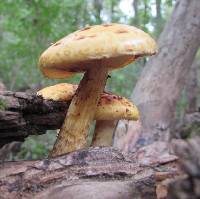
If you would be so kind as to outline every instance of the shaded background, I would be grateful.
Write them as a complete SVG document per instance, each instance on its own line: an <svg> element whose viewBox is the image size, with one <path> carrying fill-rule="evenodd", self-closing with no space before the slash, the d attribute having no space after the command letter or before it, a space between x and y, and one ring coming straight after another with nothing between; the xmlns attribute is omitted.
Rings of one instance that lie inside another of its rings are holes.
<svg viewBox="0 0 200 199"><path fill-rule="evenodd" d="M40 53L48 47L51 43L56 41L66 35L89 24L89 25L113 22L129 24L136 26L151 34L157 40L167 20L170 16L176 0L72 0L50 0L46 1L42 0L5 0L0 2L0 80L6 86L7 90L20 91L25 91L34 92L46 86L53 85L59 82L65 82L78 83L81 75L77 75L67 80L50 80L44 77L37 67L37 64ZM143 58L125 68L112 72L111 77L108 81L107 90L123 96L130 97L133 89L148 58ZM41 136L34 136L27 138L25 142L20 146L20 152L14 155L10 153L8 159L36 159L46 157L54 142L55 138L55 133L50 132ZM187 94L184 90L177 106L177 119L183 116L187 106ZM199 60L199 54L196 59Z"/></svg>

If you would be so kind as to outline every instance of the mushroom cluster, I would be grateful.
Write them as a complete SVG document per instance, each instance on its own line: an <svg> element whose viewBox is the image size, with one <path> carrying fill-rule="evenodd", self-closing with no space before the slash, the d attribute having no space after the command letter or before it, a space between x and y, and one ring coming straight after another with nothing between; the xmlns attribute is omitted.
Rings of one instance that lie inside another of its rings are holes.
<svg viewBox="0 0 200 199"><path fill-rule="evenodd" d="M59 78L66 78L76 73L85 73L73 97L66 116L50 156L52 157L82 148L86 146L86 140L91 123L94 119L98 104L106 83L108 72L114 69L123 67L134 61L136 59L145 55L152 55L156 53L157 47L155 41L146 33L132 26L120 24L105 24L99 25L90 26L72 33L50 46L47 50L43 52L39 60L39 66L44 75L50 78L56 79Z"/></svg>
<svg viewBox="0 0 200 199"><path fill-rule="evenodd" d="M95 136L93 140L92 141L92 146L111 146L112 144L112 136L113 138L112 129L113 131L112 126L110 128L110 122L106 122L109 121L113 121L121 119L130 120L138 120L139 118L139 112L136 106L129 100L124 97L119 96L104 92L105 93L101 93L99 101L97 105L97 108L94 115L94 120L96 120L96 125L94 135ZM78 87L78 85L74 85L66 83L61 83L53 86L46 87L41 90L37 92L37 95L42 97L43 99L48 100L60 101L64 101L69 104L75 94L76 90Z"/></svg>

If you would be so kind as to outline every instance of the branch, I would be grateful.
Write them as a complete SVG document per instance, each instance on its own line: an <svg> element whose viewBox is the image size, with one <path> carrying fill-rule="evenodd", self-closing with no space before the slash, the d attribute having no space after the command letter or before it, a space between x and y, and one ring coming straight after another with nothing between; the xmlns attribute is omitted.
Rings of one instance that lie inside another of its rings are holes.
<svg viewBox="0 0 200 199"><path fill-rule="evenodd" d="M40 97L33 94L24 93L20 92L0 91L0 146L1 146L12 141L23 141L27 136L35 134L43 134L47 130L56 129L60 128L63 121L70 102L68 103L60 101L45 100Z"/></svg>
<svg viewBox="0 0 200 199"><path fill-rule="evenodd" d="M149 198L156 198L156 186L163 180L177 176L179 173L178 164L176 156L171 155L166 151L167 145L160 142L148 147L142 148L135 153L126 154L110 147L98 148L100 147L85 149L70 153L53 159L49 159L34 161L10 162L4 163L0 165L0 192L4 193L1 198L64 198L67 196L70 198L76 194L76 198L93 198L92 195L96 198Z"/></svg>

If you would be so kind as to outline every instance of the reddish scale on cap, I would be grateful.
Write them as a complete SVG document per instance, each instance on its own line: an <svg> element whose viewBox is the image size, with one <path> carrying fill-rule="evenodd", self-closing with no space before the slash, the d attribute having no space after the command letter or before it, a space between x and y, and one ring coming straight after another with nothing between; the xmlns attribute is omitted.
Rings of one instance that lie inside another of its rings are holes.
<svg viewBox="0 0 200 199"><path fill-rule="evenodd" d="M75 37L74 40L80 40L85 38L85 36L79 35Z"/></svg>
<svg viewBox="0 0 200 199"><path fill-rule="evenodd" d="M92 38L96 37L96 35L90 35L86 37Z"/></svg>
<svg viewBox="0 0 200 199"><path fill-rule="evenodd" d="M118 30L115 32L119 34L124 33L128 33L128 31L126 30L120 29L122 30Z"/></svg>
<svg viewBox="0 0 200 199"><path fill-rule="evenodd" d="M109 104L110 103L114 100L121 100L124 98L120 96L119 96L106 93L105 93L101 95L101 100L104 100L104 102ZM98 106L102 104L101 103L99 100L98 105Z"/></svg>
<svg viewBox="0 0 200 199"><path fill-rule="evenodd" d="M112 24L104 24L101 26L107 27L112 26Z"/></svg>
<svg viewBox="0 0 200 199"><path fill-rule="evenodd" d="M128 52L133 51L133 47L131 46L127 46L126 49Z"/></svg>
<svg viewBox="0 0 200 199"><path fill-rule="evenodd" d="M55 46L62 44L61 43L61 42L56 42L56 43L52 45Z"/></svg>
<svg viewBox="0 0 200 199"><path fill-rule="evenodd" d="M86 27L80 30L80 32L83 31L93 28L89 26L87 27Z"/></svg>

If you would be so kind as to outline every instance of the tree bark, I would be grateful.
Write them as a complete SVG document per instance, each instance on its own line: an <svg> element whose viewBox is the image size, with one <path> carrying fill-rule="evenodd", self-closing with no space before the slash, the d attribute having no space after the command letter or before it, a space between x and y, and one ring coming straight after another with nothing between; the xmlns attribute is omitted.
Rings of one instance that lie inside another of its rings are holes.
<svg viewBox="0 0 200 199"><path fill-rule="evenodd" d="M162 10L161 4L162 4L161 0L156 0L156 13L155 24L156 22L155 26L155 30L156 36L157 38L160 34L162 30L163 26Z"/></svg>
<svg viewBox="0 0 200 199"><path fill-rule="evenodd" d="M173 137L177 138L181 138L185 139L189 137L194 134L197 135L200 127L200 112L195 112L186 114L185 115L181 121L177 123L174 129L173 133Z"/></svg>
<svg viewBox="0 0 200 199"><path fill-rule="evenodd" d="M174 181L169 186L168 197L166 198L171 199L199 199L200 197L200 191L199 193L200 187L200 177L199 179L200 173L200 151L199 147L200 143L200 139L199 137L195 137L186 141L181 140L177 140L173 141L173 147L176 154L181 157L179 161L182 169L183 169L186 174L186 175Z"/></svg>
<svg viewBox="0 0 200 199"><path fill-rule="evenodd" d="M191 68L187 77L186 86L185 90L186 94L187 102L188 104L186 109L186 113L191 113L197 111L197 104L198 88L198 84L197 80L198 72L198 64L195 60L194 62L191 67Z"/></svg>
<svg viewBox="0 0 200 199"><path fill-rule="evenodd" d="M74 199L85 198L97 199L104 198L138 198L136 199L145 198L152 199L156 198L156 186L164 180L167 179L173 178L181 174L177 160L177 157L166 152L167 145L160 142L149 147L143 148L135 153L121 153L119 150L107 147L108 148L99 148L99 147L76 151L53 159L49 159L34 161L10 162L0 164L0 192L3 193L0 197L8 199L13 198L59 198L70 198Z"/></svg>
<svg viewBox="0 0 200 199"><path fill-rule="evenodd" d="M137 145L146 145L158 140L168 141L170 137L170 130L173 125L176 107L176 103L184 86L185 80L194 59L197 50L200 44L200 0L178 0L176 4L171 18L165 27L161 35L158 43L159 45L159 53L148 61L136 86L131 97L141 112L142 128L140 139L138 139ZM124 139L126 139L127 132L134 132L129 130L131 123L131 121L127 128L124 126L123 130L117 128L115 134L125 134ZM123 122L119 122L119 126L123 126ZM117 145L117 141L116 139L115 145ZM131 146L131 139L129 143Z"/></svg>
<svg viewBox="0 0 200 199"><path fill-rule="evenodd" d="M136 27L137 26L139 25L139 21L138 10L138 0L134 0L132 4L134 10L134 14L133 23Z"/></svg>
<svg viewBox="0 0 200 199"><path fill-rule="evenodd" d="M47 130L60 128L64 120L64 118L70 102L68 103L62 101L44 100L40 97L35 95L19 92L2 91L0 94L0 147L12 141L23 141L28 135L35 134L43 134Z"/></svg>

